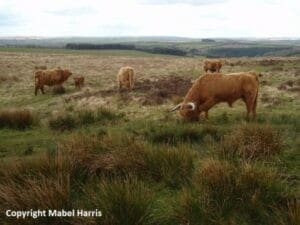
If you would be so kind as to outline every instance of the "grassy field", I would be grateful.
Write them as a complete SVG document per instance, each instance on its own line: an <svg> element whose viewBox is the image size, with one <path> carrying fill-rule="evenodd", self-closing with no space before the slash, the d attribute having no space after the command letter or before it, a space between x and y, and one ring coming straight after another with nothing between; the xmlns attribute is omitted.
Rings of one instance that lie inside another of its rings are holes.
<svg viewBox="0 0 300 225"><path fill-rule="evenodd" d="M111 224L128 225L132 224L237 225L295 225L300 223L299 184L300 164L300 97L300 58L295 57L259 58L229 58L221 70L225 73L253 70L261 73L257 118L253 121L245 120L245 105L239 100L231 109L225 104L216 105L210 112L209 120L201 118L199 122L184 122L177 113L167 112L176 104L182 100L193 81L203 74L202 65L204 58L195 58L155 55L134 51L83 51L54 49L0 48L0 224ZM47 66L50 70L58 67L70 69L75 75L84 75L86 80L85 86L81 91L75 90L71 77L65 84L66 94L56 94L48 87L45 95L34 96L34 66ZM6 209L24 210L49 209L100 209L103 215L99 218L46 218L19 220L6 217L4 213ZM127 65L134 67L136 74L136 86L133 92L117 91L116 75L120 67Z"/></svg>

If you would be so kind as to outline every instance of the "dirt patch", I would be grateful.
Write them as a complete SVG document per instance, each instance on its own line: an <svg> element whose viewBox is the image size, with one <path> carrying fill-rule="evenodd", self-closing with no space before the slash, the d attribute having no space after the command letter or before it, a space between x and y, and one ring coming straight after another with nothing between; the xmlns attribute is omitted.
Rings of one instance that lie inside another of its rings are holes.
<svg viewBox="0 0 300 225"><path fill-rule="evenodd" d="M117 96L124 102L129 102L133 100L137 100L139 102L143 105L153 105L162 104L169 100L180 98L186 95L187 91L189 90L192 85L192 81L189 79L185 79L180 77L172 76L168 76L170 77L158 78L151 80L145 79L135 82L134 90L130 92L126 90L119 91L117 87L110 89L91 92L90 91L86 91L74 94L65 98L67 102L71 100L78 100L83 98L87 98L93 96L100 96L105 98L108 97Z"/></svg>
<svg viewBox="0 0 300 225"><path fill-rule="evenodd" d="M278 88L280 90L284 90L294 92L296 92L300 93L300 79L296 79L298 80L289 80L281 84L280 85Z"/></svg>
<svg viewBox="0 0 300 225"><path fill-rule="evenodd" d="M143 93L146 95L144 99L142 97L141 102L144 105L150 105L161 104L165 102L165 100L169 99L173 99L177 97L181 97L186 95L187 91L189 90L192 85L192 81L190 79L186 79L179 77L169 76L171 77L166 77L161 79L150 81L152 80L144 80L136 82L135 89L135 91Z"/></svg>

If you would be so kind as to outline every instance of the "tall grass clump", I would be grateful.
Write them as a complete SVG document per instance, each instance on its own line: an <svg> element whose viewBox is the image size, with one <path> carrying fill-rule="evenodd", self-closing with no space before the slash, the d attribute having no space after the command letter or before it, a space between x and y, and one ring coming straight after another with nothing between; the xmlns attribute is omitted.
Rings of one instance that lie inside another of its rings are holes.
<svg viewBox="0 0 300 225"><path fill-rule="evenodd" d="M150 174L151 178L158 182L162 182L166 185L171 188L178 188L181 186L190 182L195 168L195 163L196 153L189 149L184 147L178 148L179 149L166 146L162 146L159 148L148 149L144 157L145 162L146 166L146 171Z"/></svg>
<svg viewBox="0 0 300 225"><path fill-rule="evenodd" d="M0 113L0 128L7 128L25 130L23 129L29 128L33 125L34 121L34 117L31 111L26 109L19 110L15 109L11 109L13 110L1 110Z"/></svg>
<svg viewBox="0 0 300 225"><path fill-rule="evenodd" d="M153 143L158 144L166 144L175 145L186 142L193 143L199 143L203 142L204 137L211 136L214 140L219 141L222 135L223 135L223 131L219 128L215 126L208 125L204 126L188 126L185 124L178 123L172 124L156 125L158 124L151 125L144 131L144 135L146 139Z"/></svg>
<svg viewBox="0 0 300 225"><path fill-rule="evenodd" d="M31 177L24 176L23 179L16 181L12 179L1 180L0 185L0 208L1 212L0 217L1 221L7 224L23 224L27 225L36 224L68 224L65 219L50 217L40 217L35 220L31 218L21 219L18 220L14 218L6 217L3 213L8 209L25 211L23 210L54 209L72 209L72 201L70 198L70 181L68 177L60 177L52 178L45 176L39 179Z"/></svg>
<svg viewBox="0 0 300 225"><path fill-rule="evenodd" d="M102 123L104 124L109 123L113 123L121 119L124 115L122 114L116 113L108 109L101 108L96 111L88 110L83 110L76 113L70 114L72 113L64 113L57 116L53 117L49 120L49 127L54 130L61 130L59 131L71 130L82 125L89 125L95 123Z"/></svg>
<svg viewBox="0 0 300 225"><path fill-rule="evenodd" d="M287 187L285 182L279 178L279 174L275 170L257 165L244 164L236 167L228 162L209 159L204 161L198 171L194 174L194 186L184 189L178 196L173 208L173 220L177 220L178 223L193 224L260 224L272 225L276 221L275 217L282 206L282 202L285 201L287 194L286 189Z"/></svg>
<svg viewBox="0 0 300 225"><path fill-rule="evenodd" d="M93 136L75 135L68 140L61 143L58 146L59 157L64 159L59 161L68 162L69 168L72 168L71 176L81 177L81 180L91 177L100 176L105 176L109 177L115 175L122 177L132 174L142 179L151 180L158 182L162 182L170 187L178 187L191 179L195 165L195 153L189 149L181 148L177 149L166 146L162 148L159 148L146 145L141 141L131 137L107 133L107 134L99 136Z"/></svg>
<svg viewBox="0 0 300 225"><path fill-rule="evenodd" d="M125 178L103 178L93 181L93 185L90 187L85 189L86 197L85 201L89 206L91 208L96 208L101 209L103 217L95 218L95 223L100 224L125 225L138 224L142 225L147 224L151 224L151 212L154 199L154 192L150 186L134 177L129 176Z"/></svg>
<svg viewBox="0 0 300 225"><path fill-rule="evenodd" d="M231 134L224 137L221 143L220 154L223 158L232 159L240 158L244 160L267 160L281 153L283 149L284 144L279 132L270 126L269 125L248 124L237 127Z"/></svg>
<svg viewBox="0 0 300 225"><path fill-rule="evenodd" d="M49 122L49 127L54 130L58 130L62 131L74 129L77 125L76 120L73 115L69 114L62 114L64 115L59 115L50 119Z"/></svg>
<svg viewBox="0 0 300 225"><path fill-rule="evenodd" d="M99 108L96 113L96 120L102 122L115 122L124 117L124 114L122 113L118 113L106 108Z"/></svg>

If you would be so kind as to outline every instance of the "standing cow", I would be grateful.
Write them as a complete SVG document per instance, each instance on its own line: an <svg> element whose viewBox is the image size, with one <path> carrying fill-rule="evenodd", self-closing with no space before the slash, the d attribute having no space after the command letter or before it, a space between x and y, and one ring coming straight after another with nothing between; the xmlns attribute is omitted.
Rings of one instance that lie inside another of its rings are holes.
<svg viewBox="0 0 300 225"><path fill-rule="evenodd" d="M80 90L84 85L84 80L85 80L83 76L79 76L77 77L72 78L74 79L74 81L75 89L79 89Z"/></svg>
<svg viewBox="0 0 300 225"><path fill-rule="evenodd" d="M117 80L119 88L120 91L123 88L121 87L125 87L129 90L132 90L134 86L134 69L132 67L126 66L127 67L122 67L119 71L118 75L117 76Z"/></svg>
<svg viewBox="0 0 300 225"><path fill-rule="evenodd" d="M44 95L44 85L50 86L61 85L73 74L68 70L58 69L55 70L51 70L39 71L35 72L35 95L37 95L39 88Z"/></svg>
<svg viewBox="0 0 300 225"><path fill-rule="evenodd" d="M209 71L213 73L215 72L219 73L223 65L223 64L222 60L207 60L203 62L205 63L204 64L203 68L205 72Z"/></svg>
<svg viewBox="0 0 300 225"><path fill-rule="evenodd" d="M226 74L228 75L220 74L213 75L209 74L204 75L197 80L188 92L184 99L184 101L173 108L171 111L180 110L181 116L188 120L197 120L201 112L205 112L206 118L208 118L208 110L218 103L227 102L231 106L236 100L241 99L245 102L247 109L247 117L248 119L251 112L254 119L256 113L257 99L259 86L258 77L255 72L240 72L242 73Z"/></svg>

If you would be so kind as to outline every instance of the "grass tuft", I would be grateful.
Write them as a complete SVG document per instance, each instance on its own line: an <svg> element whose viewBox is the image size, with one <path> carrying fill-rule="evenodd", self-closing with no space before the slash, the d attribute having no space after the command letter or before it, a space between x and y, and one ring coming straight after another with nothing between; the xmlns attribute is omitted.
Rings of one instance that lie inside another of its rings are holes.
<svg viewBox="0 0 300 225"><path fill-rule="evenodd" d="M24 129L29 128L33 125L34 121L34 119L33 115L31 111L26 109L20 110L14 109L12 110L4 110L0 111L0 128L8 128L24 130Z"/></svg>
<svg viewBox="0 0 300 225"><path fill-rule="evenodd" d="M268 160L282 152L283 148L283 141L278 131L268 125L247 124L240 126L236 129L230 134L224 137L221 144L221 150L220 152L221 156L229 159L233 159L237 157L241 158L245 160Z"/></svg>

